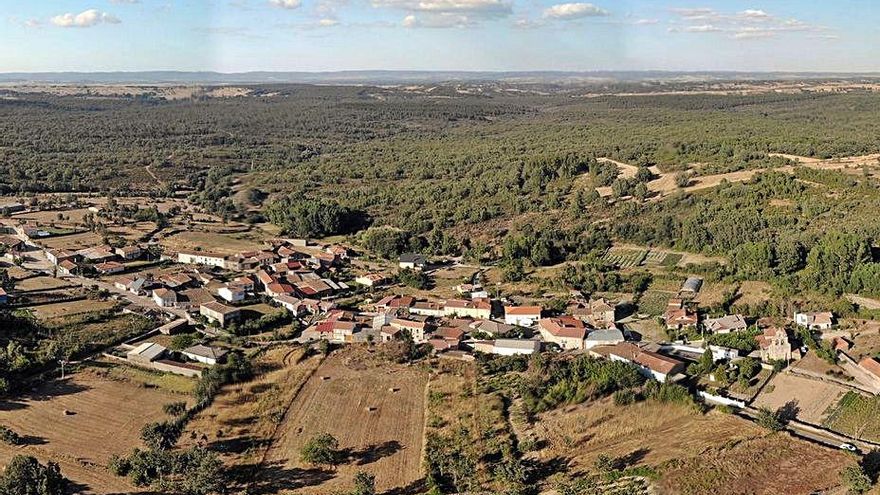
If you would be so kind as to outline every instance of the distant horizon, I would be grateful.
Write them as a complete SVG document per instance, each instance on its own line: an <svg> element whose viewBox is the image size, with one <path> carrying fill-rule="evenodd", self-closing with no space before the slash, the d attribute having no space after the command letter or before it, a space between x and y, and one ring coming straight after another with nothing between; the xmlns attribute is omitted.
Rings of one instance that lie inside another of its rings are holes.
<svg viewBox="0 0 880 495"><path fill-rule="evenodd" d="M549 70L506 71L451 70L362 69L324 71L253 71L233 72L177 70L0 72L0 84L76 84L89 85L112 84L363 84L427 84L492 82L530 84L584 84L658 82L672 83L731 82L839 78L843 79L880 78L880 71L776 71L704 70L685 71L665 70L602 70L580 71Z"/></svg>

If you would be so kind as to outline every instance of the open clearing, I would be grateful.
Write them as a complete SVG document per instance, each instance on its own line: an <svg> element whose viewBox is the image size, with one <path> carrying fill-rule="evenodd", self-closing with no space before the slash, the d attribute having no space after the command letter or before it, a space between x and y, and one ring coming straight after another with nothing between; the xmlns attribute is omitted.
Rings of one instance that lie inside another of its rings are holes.
<svg viewBox="0 0 880 495"><path fill-rule="evenodd" d="M51 277L42 276L38 277L33 277L18 281L15 286L16 290L25 292L32 291L47 290L70 287L75 287L66 281Z"/></svg>
<svg viewBox="0 0 880 495"><path fill-rule="evenodd" d="M774 410L785 407L789 408L796 413L796 417L802 421L817 425L822 424L827 412L848 390L844 387L828 382L824 382L787 373L777 373L771 380L754 402L753 407L764 407Z"/></svg>
<svg viewBox="0 0 880 495"><path fill-rule="evenodd" d="M73 315L110 309L116 306L116 303L112 301L98 301L86 299L82 300L48 304L34 307L30 309L36 317L42 319L46 319Z"/></svg>
<svg viewBox="0 0 880 495"><path fill-rule="evenodd" d="M112 476L105 467L110 455L128 453L132 448L141 446L139 431L144 424L165 418L162 407L166 403L181 400L182 396L166 392L157 388L143 388L131 383L105 378L90 370L85 370L66 379L53 381L13 402L0 402L0 422L26 438L29 445L16 447L0 444L0 463L5 464L15 454L31 454L44 461L53 460L59 463L65 476L81 486L83 493L138 493L125 479Z"/></svg>
<svg viewBox="0 0 880 495"><path fill-rule="evenodd" d="M788 173L795 172L795 166L789 165L770 169L764 168L743 170L726 173L691 177L690 184L680 189L676 183L677 173L663 173L656 167L649 168L658 178L647 183L648 190L656 194L654 199L658 199L680 190L690 192L702 190L718 186L722 181L733 182L742 182L750 180L757 174L771 170ZM769 157L781 157L797 162L801 166L822 170L838 170L851 175L863 175L863 166L880 166L880 154L876 154L832 159L825 160L778 153L770 153ZM601 162L613 163L618 166L621 178L634 178L638 167L606 158L598 158ZM612 190L610 186L595 188L602 197L608 197L612 195Z"/></svg>
<svg viewBox="0 0 880 495"><path fill-rule="evenodd" d="M62 249L75 251L96 246L103 245L103 239L100 235L93 232L86 232L82 233L52 237L40 240L39 243L49 249Z"/></svg>
<svg viewBox="0 0 880 495"><path fill-rule="evenodd" d="M793 438L783 433L772 433L738 417L714 411L703 414L685 406L647 401L627 406L616 406L609 398L586 405L572 406L541 415L534 432L547 443L544 448L530 455L543 462L562 459L567 461L566 472L574 473L592 470L597 457L601 454L624 458L629 466L653 466L659 473L656 493L707 494L807 494L839 486L839 469L854 461L851 457L841 452L816 446Z"/></svg>
<svg viewBox="0 0 880 495"><path fill-rule="evenodd" d="M204 251L230 255L245 251L263 249L262 243L252 240L239 238L242 234L230 235L202 232L185 231L176 234L162 240L162 245L174 251L189 250L195 250L197 247Z"/></svg>
<svg viewBox="0 0 880 495"><path fill-rule="evenodd" d="M323 362L297 395L285 417L278 435L267 453L265 476L272 476L273 471L300 473L294 479L280 485L281 493L301 493L324 494L349 488L354 474L360 470L375 474L377 491L381 493L394 488L405 488L421 479L421 458L425 405L426 375L418 371L386 362L373 364L346 351L332 355ZM300 449L312 436L325 432L334 435L339 441L341 449L347 449L348 459L334 471L316 469L299 461Z"/></svg>

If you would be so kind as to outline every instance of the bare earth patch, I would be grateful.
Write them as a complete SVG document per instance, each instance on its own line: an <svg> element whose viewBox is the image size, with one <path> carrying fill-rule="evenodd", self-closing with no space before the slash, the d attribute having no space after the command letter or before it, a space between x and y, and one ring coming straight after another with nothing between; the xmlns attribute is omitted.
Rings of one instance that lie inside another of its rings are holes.
<svg viewBox="0 0 880 495"><path fill-rule="evenodd" d="M789 373L779 373L772 379L752 405L756 407L764 407L774 410L784 407L788 404L795 405L797 413L797 418L803 421L817 425L822 423L829 408L836 403L847 392L846 388L836 384L793 375Z"/></svg>

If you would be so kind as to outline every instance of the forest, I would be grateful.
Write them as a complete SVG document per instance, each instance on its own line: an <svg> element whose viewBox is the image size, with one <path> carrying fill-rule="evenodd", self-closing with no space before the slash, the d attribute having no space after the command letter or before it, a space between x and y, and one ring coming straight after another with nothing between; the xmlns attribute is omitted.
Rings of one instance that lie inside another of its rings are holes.
<svg viewBox="0 0 880 495"><path fill-rule="evenodd" d="M0 193L19 196L37 192L98 191L119 195L181 195L224 218L272 222L291 235L316 237L350 233L388 258L410 249L433 254L458 254L500 261L509 280L524 277L524 267L590 260L588 272L570 275L582 282L608 270L594 260L616 240L720 256L730 261L722 276L769 280L789 289L808 288L835 295L845 292L880 293L874 250L879 234L880 185L866 167L863 176L797 166L792 174L772 170L793 164L770 153L826 158L864 155L880 151L875 119L880 112L880 95L858 91L835 93L692 94L582 97L575 90L469 93L442 86L435 91L414 92L401 88L265 85L248 97L168 100L151 97L96 97L4 92L0 112ZM680 189L699 176L758 169L768 170L747 181L694 192L679 191L659 199L647 186L657 171L675 174ZM596 159L609 158L640 167L634 177L622 178L616 166ZM611 187L611 200L595 192L601 186ZM633 284L628 279L607 284Z"/></svg>

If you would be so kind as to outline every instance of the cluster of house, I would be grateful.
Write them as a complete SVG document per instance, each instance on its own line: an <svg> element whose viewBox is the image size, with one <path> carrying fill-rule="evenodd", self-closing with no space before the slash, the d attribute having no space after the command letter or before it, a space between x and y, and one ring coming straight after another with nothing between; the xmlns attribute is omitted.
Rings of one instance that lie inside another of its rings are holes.
<svg viewBox="0 0 880 495"><path fill-rule="evenodd" d="M241 319L241 312L237 305L263 294L298 317L325 312L335 306L332 302L323 300L350 289L344 282L332 280L331 275L341 260L349 258L349 250L340 246L328 246L318 253L296 249L299 245L289 240L272 240L267 249L240 253L230 256L196 251L182 251L165 257L181 264L198 266L193 270L198 276L198 281L185 274L172 275L159 280L159 286L151 288L151 295L158 306L197 312L209 322L224 327ZM219 269L235 274L222 283L216 273ZM195 289L190 286L194 282L200 287Z"/></svg>
<svg viewBox="0 0 880 495"><path fill-rule="evenodd" d="M59 274L66 275L82 274L86 271L92 270L101 275L115 274L126 270L126 265L122 262L138 260L143 254L143 250L139 246L131 245L122 247L102 246L96 246L74 251L59 249L45 249L46 258L56 267Z"/></svg>
<svg viewBox="0 0 880 495"><path fill-rule="evenodd" d="M199 377L206 366L213 366L225 361L228 350L218 347L196 344L176 352L149 340L137 343L120 345L119 349L124 352L125 360L133 365L164 372L168 372L191 377ZM179 332L188 325L186 320L178 319L161 326L153 332L169 335ZM117 356L107 355L112 358Z"/></svg>

